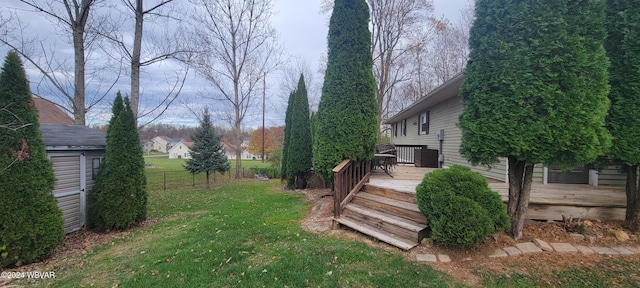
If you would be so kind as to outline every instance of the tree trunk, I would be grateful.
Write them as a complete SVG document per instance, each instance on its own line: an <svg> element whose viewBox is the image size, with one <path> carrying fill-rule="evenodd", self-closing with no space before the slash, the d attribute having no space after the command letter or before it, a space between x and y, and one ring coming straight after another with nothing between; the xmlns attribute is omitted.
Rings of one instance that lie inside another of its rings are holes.
<svg viewBox="0 0 640 288"><path fill-rule="evenodd" d="M144 14L143 7L143 0L136 0L135 15L135 27L133 49L131 57L131 85L130 100L131 106L134 116L137 122L138 113L140 84L141 48L143 29Z"/></svg>
<svg viewBox="0 0 640 288"><path fill-rule="evenodd" d="M210 173L209 171L206 171L206 189L209 190L210 188L210 183L209 179Z"/></svg>
<svg viewBox="0 0 640 288"><path fill-rule="evenodd" d="M640 198L638 186L638 165L634 165L626 167L627 171L626 172L627 176L626 185L626 198L627 202L626 209L625 226L630 230L634 232L640 231Z"/></svg>
<svg viewBox="0 0 640 288"><path fill-rule="evenodd" d="M85 126L85 63L84 30L84 26L79 24L73 28L74 62L74 71L75 75L74 82L74 93L73 104L74 124Z"/></svg>
<svg viewBox="0 0 640 288"><path fill-rule="evenodd" d="M512 156L508 156L509 187L509 191L507 211L509 215L511 224L509 234L516 240L522 237L522 233L525 217L527 212L531 189L533 168L532 164L527 165L526 161L521 161Z"/></svg>

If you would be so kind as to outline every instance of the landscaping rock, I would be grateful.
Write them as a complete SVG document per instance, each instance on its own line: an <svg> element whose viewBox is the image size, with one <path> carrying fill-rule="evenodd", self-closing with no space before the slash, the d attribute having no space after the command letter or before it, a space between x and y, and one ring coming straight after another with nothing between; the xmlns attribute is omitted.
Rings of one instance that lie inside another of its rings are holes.
<svg viewBox="0 0 640 288"><path fill-rule="evenodd" d="M431 238L423 238L421 241L421 245L422 245L429 248L433 246L433 239Z"/></svg>
<svg viewBox="0 0 640 288"><path fill-rule="evenodd" d="M532 253L539 253L543 251L542 249L532 242L527 242L523 243L520 243L516 244L516 246L523 254Z"/></svg>
<svg viewBox="0 0 640 288"><path fill-rule="evenodd" d="M508 255L504 250L500 249L496 249L491 255L489 255L490 258L505 257L509 256Z"/></svg>
<svg viewBox="0 0 640 288"><path fill-rule="evenodd" d="M594 243L597 238L597 236L591 235L586 235L584 240L589 243Z"/></svg>
<svg viewBox="0 0 640 288"><path fill-rule="evenodd" d="M437 262L437 260L436 255L432 254L417 254L416 256L416 260L419 262Z"/></svg>
<svg viewBox="0 0 640 288"><path fill-rule="evenodd" d="M576 245L575 248L581 253L585 255L594 254L595 252L594 250L589 247L581 245Z"/></svg>
<svg viewBox="0 0 640 288"><path fill-rule="evenodd" d="M609 231L618 241L623 242L625 242L629 240L630 239L629 235L625 232L621 230L611 230Z"/></svg>
<svg viewBox="0 0 640 288"><path fill-rule="evenodd" d="M599 247L595 246L597 247L591 247L595 252L601 255L618 255L620 254L616 251L610 248L606 247Z"/></svg>
<svg viewBox="0 0 640 288"><path fill-rule="evenodd" d="M627 247L627 249L631 250L634 254L640 254L640 247Z"/></svg>
<svg viewBox="0 0 640 288"><path fill-rule="evenodd" d="M438 256L439 261L444 263L448 263L452 261L451 260L449 256L448 255L440 254Z"/></svg>
<svg viewBox="0 0 640 288"><path fill-rule="evenodd" d="M577 253L578 251L573 245L566 243L550 243L551 246L555 251L563 253Z"/></svg>
<svg viewBox="0 0 640 288"><path fill-rule="evenodd" d="M510 256L515 256L520 255L523 253L518 248L514 247L504 247L503 250Z"/></svg>
<svg viewBox="0 0 640 288"><path fill-rule="evenodd" d="M581 241L583 241L585 238L585 236L581 234L573 233L571 233L570 236L575 239Z"/></svg>
<svg viewBox="0 0 640 288"><path fill-rule="evenodd" d="M629 249L628 249L625 247L613 247L611 248L620 254L623 255L631 255L635 253Z"/></svg>
<svg viewBox="0 0 640 288"><path fill-rule="evenodd" d="M533 242L535 244L544 251L553 251L553 249L547 242L540 239L534 239Z"/></svg>

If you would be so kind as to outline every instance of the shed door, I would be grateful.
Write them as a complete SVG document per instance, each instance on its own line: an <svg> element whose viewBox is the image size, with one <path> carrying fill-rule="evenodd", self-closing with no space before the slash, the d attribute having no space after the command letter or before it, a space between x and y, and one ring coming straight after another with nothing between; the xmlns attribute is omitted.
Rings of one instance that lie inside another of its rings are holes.
<svg viewBox="0 0 640 288"><path fill-rule="evenodd" d="M79 154L77 155L67 155L59 156L51 155L50 159L52 162L56 180L55 186L52 192L58 204L63 213L64 223L64 229L65 233L69 233L81 229L84 224L84 201L85 197L84 192L85 185L84 176L84 156Z"/></svg>
<svg viewBox="0 0 640 288"><path fill-rule="evenodd" d="M589 169L586 167L578 167L568 171L564 171L559 167L552 166L548 168L548 183L574 184L589 184Z"/></svg>

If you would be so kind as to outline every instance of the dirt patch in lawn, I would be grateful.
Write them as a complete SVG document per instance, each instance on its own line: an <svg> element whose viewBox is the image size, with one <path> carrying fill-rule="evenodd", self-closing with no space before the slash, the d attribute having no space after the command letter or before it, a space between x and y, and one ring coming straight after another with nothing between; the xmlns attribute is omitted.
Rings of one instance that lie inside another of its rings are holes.
<svg viewBox="0 0 640 288"><path fill-rule="evenodd" d="M578 253L569 253L547 252L499 258L492 258L488 257L497 249L513 246L518 243L530 242L534 239L540 239L550 243L568 243L574 245L610 247L640 247L640 236L622 228L622 221L583 221L572 219L565 222L553 222L527 221L523 230L523 237L516 241L502 232L487 238L483 243L470 247L447 247L436 243L432 245L423 244L408 251L403 251L372 238L348 229L331 230L331 218L333 214L333 198L329 189L301 190L314 204L312 210L302 222L304 229L317 232L324 232L349 240L361 241L371 246L379 247L385 250L399 252L403 254L408 261L416 261L416 254L441 254L448 255L452 261L448 263L441 262L424 264L451 275L466 285L479 286L482 282L482 273L486 272L507 275L515 273L525 274L534 274L539 277L546 275L552 275L552 271L567 268L592 268L597 266L599 262L614 257L627 257L640 260L640 254L620 256L590 255L585 255ZM623 231L629 236L629 240L621 241L614 235L614 231ZM571 234L582 234L585 239L579 239L578 235Z"/></svg>

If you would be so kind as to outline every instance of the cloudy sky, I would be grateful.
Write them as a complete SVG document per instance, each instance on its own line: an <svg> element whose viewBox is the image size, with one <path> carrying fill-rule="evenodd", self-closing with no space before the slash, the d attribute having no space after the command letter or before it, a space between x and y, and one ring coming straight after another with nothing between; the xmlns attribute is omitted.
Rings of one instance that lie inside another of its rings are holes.
<svg viewBox="0 0 640 288"><path fill-rule="evenodd" d="M284 48L287 55L303 59L309 64L311 69L315 72L319 66L322 55L326 54L326 40L328 28L328 16L321 13L320 8L321 0L273 0L275 14L272 23L279 35L279 40ZM208 83L199 78L194 72L188 78L181 97L163 116L159 121L169 123L193 125L197 124L197 117L185 106L198 107L194 104L216 106L220 103L210 103L211 100L204 100L200 97L206 89L200 89ZM54 27L39 14L32 11L17 0L2 0L0 11L14 11L20 15L23 22L27 24L31 35L36 35L48 41L56 40ZM267 126L283 125L284 112L281 93L279 87L282 77L274 73L268 79L266 122ZM444 16L455 22L459 17L460 10L464 7L468 0L433 0L434 4L436 17ZM158 81L173 75L166 71L173 71L180 68L170 63L165 62L145 69L141 77L151 79L147 82ZM91 110L87 117L87 125L101 124L111 116L108 102ZM261 126L261 109L257 109L249 118L245 126L255 128ZM154 94L161 94L169 88L150 85L142 88L143 93L142 98ZM40 75L27 64L27 73L32 85L32 90L36 91ZM57 41L55 48L58 52L65 53L72 55L72 48L64 42ZM128 91L128 77L122 77L115 87L123 92ZM0 55L5 55L9 49L4 46L0 46ZM92 84L100 83L100 79L93 79ZM320 81L320 76L315 77Z"/></svg>

